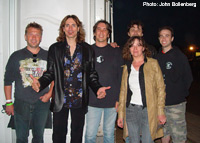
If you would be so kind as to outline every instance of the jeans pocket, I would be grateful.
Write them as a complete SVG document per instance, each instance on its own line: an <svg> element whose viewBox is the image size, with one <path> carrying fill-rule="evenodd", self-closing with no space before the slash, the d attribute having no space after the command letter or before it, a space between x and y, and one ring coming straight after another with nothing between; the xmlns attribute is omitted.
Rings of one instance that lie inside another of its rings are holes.
<svg viewBox="0 0 200 143"><path fill-rule="evenodd" d="M23 101L17 99L17 101L15 98L14 107L14 112L16 112L20 115L25 119L28 119L30 114L30 104L27 103Z"/></svg>

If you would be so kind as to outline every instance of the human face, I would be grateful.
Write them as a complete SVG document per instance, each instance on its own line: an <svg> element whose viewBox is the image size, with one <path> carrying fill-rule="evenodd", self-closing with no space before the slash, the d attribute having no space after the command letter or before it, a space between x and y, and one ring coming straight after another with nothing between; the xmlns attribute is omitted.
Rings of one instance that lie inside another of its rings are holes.
<svg viewBox="0 0 200 143"><path fill-rule="evenodd" d="M74 39L75 40L77 36L77 34L79 30L79 28L76 23L72 18L68 18L65 23L65 27L64 25L63 30L64 31L67 39Z"/></svg>
<svg viewBox="0 0 200 143"><path fill-rule="evenodd" d="M27 29L27 33L25 35L25 39L27 42L27 46L31 48L38 48L40 43L42 39L42 34L40 30L32 27L31 27Z"/></svg>
<svg viewBox="0 0 200 143"><path fill-rule="evenodd" d="M172 38L171 31L167 29L164 29L160 31L159 35L159 39L160 43L162 46L162 48L167 48L168 49L172 48L172 45L171 44L174 38L173 36Z"/></svg>
<svg viewBox="0 0 200 143"><path fill-rule="evenodd" d="M142 30L142 28L139 24L139 26L137 25L133 25L129 30L128 35L129 37L138 36L142 37L143 35Z"/></svg>
<svg viewBox="0 0 200 143"><path fill-rule="evenodd" d="M132 42L132 46L130 48L130 52L133 58L139 57L143 56L144 47L142 45L141 41L140 41L137 39L136 39Z"/></svg>
<svg viewBox="0 0 200 143"><path fill-rule="evenodd" d="M109 32L108 31L105 23L99 23L97 26L96 30L94 34L95 37L96 35L96 42L103 42L107 43L107 38L109 38Z"/></svg>

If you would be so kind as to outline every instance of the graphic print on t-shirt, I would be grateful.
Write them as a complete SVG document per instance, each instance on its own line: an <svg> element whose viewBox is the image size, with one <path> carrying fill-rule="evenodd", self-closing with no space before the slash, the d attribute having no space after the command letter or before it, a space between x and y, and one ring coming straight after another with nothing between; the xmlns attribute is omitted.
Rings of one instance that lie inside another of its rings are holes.
<svg viewBox="0 0 200 143"><path fill-rule="evenodd" d="M101 63L104 62L104 57L101 55L96 58L97 63Z"/></svg>
<svg viewBox="0 0 200 143"><path fill-rule="evenodd" d="M33 62L33 58L28 58L24 60L21 60L20 63L20 68L19 66L20 73L22 77L22 83L24 87L24 88L30 86L31 86L32 82L32 80L30 76L30 74L34 75L32 76L38 79L39 78L43 75L43 72L46 71L46 66L47 62L44 60L36 59L36 62Z"/></svg>

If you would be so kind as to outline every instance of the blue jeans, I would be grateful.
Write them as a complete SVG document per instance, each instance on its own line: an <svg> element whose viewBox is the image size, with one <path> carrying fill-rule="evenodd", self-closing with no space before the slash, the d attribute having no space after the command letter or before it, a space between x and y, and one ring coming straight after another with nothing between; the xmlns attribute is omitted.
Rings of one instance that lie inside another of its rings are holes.
<svg viewBox="0 0 200 143"><path fill-rule="evenodd" d="M153 143L150 132L149 127L148 119L147 108L143 108L142 106L134 105L134 107L131 103L127 109L126 107L126 120L128 128L129 138L129 142L132 143L140 143L140 135L142 135L141 140L142 138L142 143Z"/></svg>
<svg viewBox="0 0 200 143"><path fill-rule="evenodd" d="M114 143L114 132L116 117L117 113L115 108L99 108L88 106L88 113L86 115L86 130L85 139L85 143L95 143L96 141L96 137L102 114L104 111L103 125L104 143Z"/></svg>
<svg viewBox="0 0 200 143"><path fill-rule="evenodd" d="M33 137L32 139L32 143L42 143L44 142L43 139L44 130L47 119L49 108L50 102L44 103L40 100L39 100L34 104L29 104L20 100L18 100L16 99L14 103L14 119L16 131L17 143L28 143L29 129L32 128L32 133Z"/></svg>
<svg viewBox="0 0 200 143"><path fill-rule="evenodd" d="M129 137L126 137L125 142L125 143L129 143Z"/></svg>

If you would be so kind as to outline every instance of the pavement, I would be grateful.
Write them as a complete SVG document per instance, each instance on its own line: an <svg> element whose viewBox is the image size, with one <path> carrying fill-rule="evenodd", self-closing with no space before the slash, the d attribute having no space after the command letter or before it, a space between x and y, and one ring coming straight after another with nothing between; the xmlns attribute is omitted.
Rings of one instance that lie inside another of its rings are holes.
<svg viewBox="0 0 200 143"><path fill-rule="evenodd" d="M188 139L188 143L200 143L200 77L196 77L195 79L194 77L194 81L191 86L190 90L190 94L187 99L186 112L187 129L188 133L187 137Z"/></svg>
<svg viewBox="0 0 200 143"><path fill-rule="evenodd" d="M188 131L187 138L187 143L200 143L200 116L189 112L186 112L186 116L187 128L187 133ZM116 143L124 143L123 139L122 138L123 130L117 127L115 128L117 128L116 133ZM154 143L162 143L160 142L162 141L158 140Z"/></svg>

